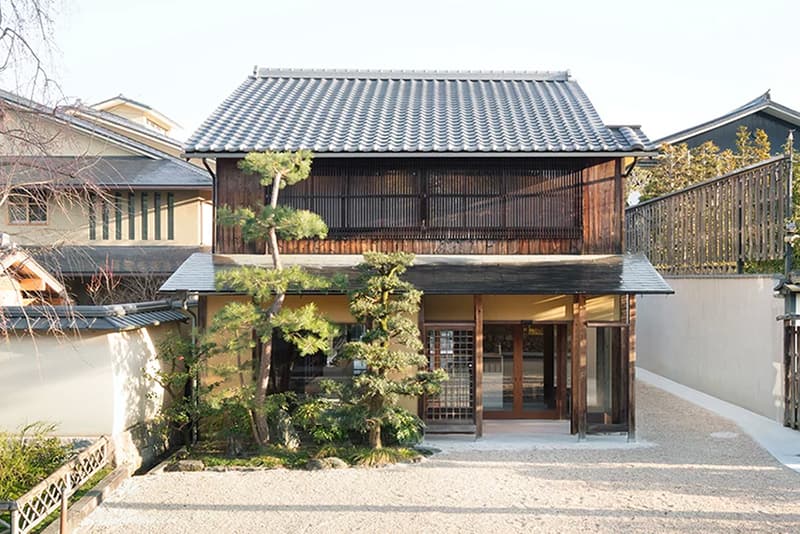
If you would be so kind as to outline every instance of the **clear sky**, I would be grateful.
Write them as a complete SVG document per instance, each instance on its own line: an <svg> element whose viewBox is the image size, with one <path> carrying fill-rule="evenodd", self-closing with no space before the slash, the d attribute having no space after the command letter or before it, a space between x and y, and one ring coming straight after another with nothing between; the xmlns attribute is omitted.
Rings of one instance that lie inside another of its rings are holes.
<svg viewBox="0 0 800 534"><path fill-rule="evenodd" d="M187 135L257 66L272 67L405 69L569 70L582 86L607 124L640 124L653 139L720 115L772 89L773 100L800 110L800 1L796 0L496 0L492 1L408 0L270 0L254 1L232 0L65 0L57 17L55 36L59 65L56 74L66 95L92 103L120 93L151 105L182 124Z"/></svg>

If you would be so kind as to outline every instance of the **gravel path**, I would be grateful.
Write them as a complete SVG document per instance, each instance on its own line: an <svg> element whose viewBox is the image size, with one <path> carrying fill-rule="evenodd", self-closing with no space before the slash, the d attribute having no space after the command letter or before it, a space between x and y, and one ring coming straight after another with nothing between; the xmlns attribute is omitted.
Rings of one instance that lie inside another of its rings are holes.
<svg viewBox="0 0 800 534"><path fill-rule="evenodd" d="M731 423L653 387L638 384L639 436L654 446L611 450L546 450L460 451L437 455L423 464L379 469L356 469L312 472L279 470L261 472L195 473L167 473L130 479L81 525L80 532L107 533L157 532L161 533L330 532L700 532L800 532L800 475L782 466Z"/></svg>

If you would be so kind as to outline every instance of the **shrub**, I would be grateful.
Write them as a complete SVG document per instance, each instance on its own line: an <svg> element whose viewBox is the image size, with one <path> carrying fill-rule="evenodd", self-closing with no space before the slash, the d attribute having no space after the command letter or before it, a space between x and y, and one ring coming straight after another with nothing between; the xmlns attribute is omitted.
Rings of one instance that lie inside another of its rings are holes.
<svg viewBox="0 0 800 534"><path fill-rule="evenodd" d="M70 446L62 444L58 438L47 436L55 430L55 425L38 422L23 427L17 434L0 433L0 500L12 500L18 498L44 479L52 472L62 465L69 457L72 451Z"/></svg>

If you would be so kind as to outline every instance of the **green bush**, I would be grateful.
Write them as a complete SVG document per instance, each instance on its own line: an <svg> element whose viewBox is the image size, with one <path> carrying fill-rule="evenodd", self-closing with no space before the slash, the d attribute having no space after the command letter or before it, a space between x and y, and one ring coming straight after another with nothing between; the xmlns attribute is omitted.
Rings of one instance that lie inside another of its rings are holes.
<svg viewBox="0 0 800 534"><path fill-rule="evenodd" d="M24 427L17 433L0 433L0 500L13 500L21 496L44 479L51 473L67 461L72 451L71 447L61 443L59 439L47 436L54 431L55 426L39 422Z"/></svg>

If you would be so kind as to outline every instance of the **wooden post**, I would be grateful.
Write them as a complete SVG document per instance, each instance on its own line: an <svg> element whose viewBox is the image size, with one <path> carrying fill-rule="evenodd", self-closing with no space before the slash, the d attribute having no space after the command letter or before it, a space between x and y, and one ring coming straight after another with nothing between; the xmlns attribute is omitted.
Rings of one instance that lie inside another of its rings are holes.
<svg viewBox="0 0 800 534"><path fill-rule="evenodd" d="M423 347L423 351L428 361L427 366L427 370L432 370L433 368L430 361L430 352L427 343L425 323L425 298L423 294L420 304L418 315L418 327ZM424 422L427 418L427 397L423 394L417 398L417 414Z"/></svg>
<svg viewBox="0 0 800 534"><path fill-rule="evenodd" d="M557 410L560 419L564 419L567 417L566 408L566 399L567 357L567 325L556 325L556 331L557 369Z"/></svg>
<svg viewBox="0 0 800 534"><path fill-rule="evenodd" d="M587 362L586 317L586 295L575 295L574 300L573 313L572 388L572 434L577 433L580 440L585 439L588 423L587 400L587 374L586 370Z"/></svg>
<svg viewBox="0 0 800 534"><path fill-rule="evenodd" d="M555 376L555 325L547 325L543 327L544 340L543 355L543 379L544 397L547 407L551 407L555 396L554 378Z"/></svg>
<svg viewBox="0 0 800 534"><path fill-rule="evenodd" d="M59 529L60 534L68 534L69 530L68 523L68 500L71 489L71 473L67 472L65 476L64 485L61 494L60 522Z"/></svg>
<svg viewBox="0 0 800 534"><path fill-rule="evenodd" d="M474 387L474 407L476 431L476 437L482 437L483 411L482 386L483 374L483 328L484 316L482 295L474 295L474 302L474 378L475 382Z"/></svg>
<svg viewBox="0 0 800 534"><path fill-rule="evenodd" d="M628 422L628 441L636 441L635 397L636 354L636 349L635 345L636 335L635 329L636 323L636 296L632 294L628 296L628 345L628 404L627 408Z"/></svg>

